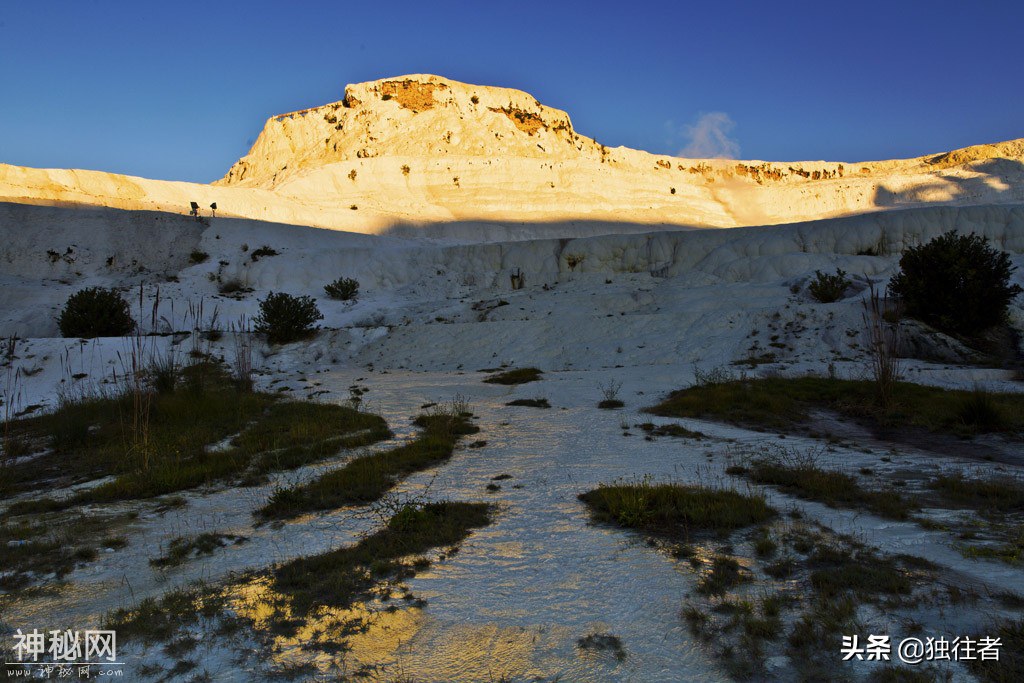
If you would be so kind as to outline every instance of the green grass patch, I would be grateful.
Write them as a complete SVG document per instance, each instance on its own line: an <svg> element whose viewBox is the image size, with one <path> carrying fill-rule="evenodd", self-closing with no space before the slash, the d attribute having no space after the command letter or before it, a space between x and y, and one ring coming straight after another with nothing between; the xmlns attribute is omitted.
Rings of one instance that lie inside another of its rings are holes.
<svg viewBox="0 0 1024 683"><path fill-rule="evenodd" d="M831 507L840 507L864 509L886 518L903 520L908 518L912 510L916 509L912 500L895 491L873 491L862 488L853 476L845 473L821 468L808 459L794 459L791 463L778 458L766 458L753 461L746 467L733 470L757 483L777 486L784 492L804 499L823 503Z"/></svg>
<svg viewBox="0 0 1024 683"><path fill-rule="evenodd" d="M810 577L811 585L819 596L830 600L850 594L862 598L872 598L882 595L904 595L910 593L912 586L908 572L893 558L882 557L863 549L842 548L834 545L819 544L808 557L808 565L813 568Z"/></svg>
<svg viewBox="0 0 1024 683"><path fill-rule="evenodd" d="M974 559L982 558L999 560L1008 564L1019 565L1024 559L1024 524L1014 524L1006 526L993 525L1000 535L1000 540L992 544L984 545L965 544L957 547L964 557Z"/></svg>
<svg viewBox="0 0 1024 683"><path fill-rule="evenodd" d="M713 558L710 569L702 575L697 584L696 590L699 594L713 596L723 595L743 582L749 579L749 575L743 573L737 560L731 556L718 555Z"/></svg>
<svg viewBox="0 0 1024 683"><path fill-rule="evenodd" d="M678 484L654 484L646 479L637 483L602 485L578 497L589 506L593 518L597 521L674 537L686 536L693 531L725 532L765 521L776 514L761 495L740 493L733 490L724 490Z"/></svg>
<svg viewBox="0 0 1024 683"><path fill-rule="evenodd" d="M939 494L947 502L968 506L980 511L1011 512L1024 510L1024 483L1014 478L971 479L958 472L957 474L942 475L929 483L930 488Z"/></svg>
<svg viewBox="0 0 1024 683"><path fill-rule="evenodd" d="M882 409L876 398L876 386L873 382L813 377L777 378L733 379L702 384L674 392L659 404L647 409L650 413L661 416L712 419L741 425L784 430L805 422L813 410L827 408L848 417L868 419L887 426L906 425L963 436L996 431L1019 433L1024 427L1024 394L952 390L903 382L895 383L892 408Z"/></svg>
<svg viewBox="0 0 1024 683"><path fill-rule="evenodd" d="M288 562L273 572L275 590L290 598L293 612L305 614L318 607L348 607L356 600L366 596L370 589L379 581L404 575L410 567L399 561L404 557L421 554L433 548L458 544L468 536L473 529L488 525L491 520L490 506L482 503L441 502L419 506L407 505L392 517L384 528L365 538L355 545Z"/></svg>
<svg viewBox="0 0 1024 683"><path fill-rule="evenodd" d="M667 436L699 440L707 438L707 435L701 432L690 430L678 424L655 425L648 422L637 425L650 436Z"/></svg>
<svg viewBox="0 0 1024 683"><path fill-rule="evenodd" d="M423 433L412 442L392 449L357 457L339 469L331 471L308 483L274 491L266 505L257 511L256 515L265 519L286 519L310 512L333 509L349 505L363 505L377 500L395 485L399 479L446 461L450 458L459 439L464 435L475 433L480 430L470 423L468 415L454 409L448 412L439 411L417 417L414 423L423 429Z"/></svg>
<svg viewBox="0 0 1024 683"><path fill-rule="evenodd" d="M538 368L520 368L499 372L488 377L483 380L486 383L506 385L514 385L523 384L539 380L543 374Z"/></svg>
<svg viewBox="0 0 1024 683"><path fill-rule="evenodd" d="M13 428L35 442L50 445L52 451L8 468L11 483L19 487L63 485L111 476L113 480L62 500L45 499L16 503L9 511L12 515L64 509L81 504L148 498L226 480L257 480L270 471L297 467L337 453L338 449L366 445L391 436L384 419L343 406L283 400L272 394L246 391L235 386L222 367L205 363L187 368L172 390L91 398L65 404L52 414L15 422ZM209 448L233 437L223 448Z"/></svg>

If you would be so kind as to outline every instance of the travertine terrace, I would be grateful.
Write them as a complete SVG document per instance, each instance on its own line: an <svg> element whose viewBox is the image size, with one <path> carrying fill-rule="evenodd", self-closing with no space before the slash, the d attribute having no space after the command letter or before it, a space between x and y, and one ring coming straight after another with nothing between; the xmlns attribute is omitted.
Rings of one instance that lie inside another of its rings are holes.
<svg viewBox="0 0 1024 683"><path fill-rule="evenodd" d="M916 637L986 635L1024 613L1022 435L1009 430L964 434L989 399L1019 424L1020 404L1024 295L1011 302L991 355L889 309L871 318L870 293L884 291L906 250L951 231L982 235L1016 267L1012 282L1024 286L1024 139L893 161L774 162L679 158L602 145L524 92L415 74L348 86L341 101L270 118L250 151L213 184L156 181L93 171L0 167L0 406L6 413L0 476L9 462L17 475L0 499L0 559L28 558L9 571L0 561L0 637L17 628L98 628L121 606L136 615L118 635L127 680L186 680L664 681L904 680L886 661L841 663L839 636L852 632ZM749 493L778 512L748 528L667 538L594 522L585 496L618 484L681 484L711 494ZM489 505L494 520L428 547L398 575L378 555L346 566L339 556L397 521L400 530L439 500ZM939 433L909 423L908 413L842 412L886 345L872 331L899 329L899 375L925 393L965 407ZM811 402L802 421L745 422L707 413L667 415L655 405L690 388L749 392L765 383L778 387L824 386L838 398ZM62 338L58 317L70 298L89 286L115 288L138 323L133 337ZM307 338L279 344L248 329L272 294L299 297L321 317ZM294 415L344 407L358 416L380 415L390 435L378 443L332 433L301 463L294 442L336 419ZM766 457L845 483L838 499L752 476ZM992 479L1014 495L1003 509L938 496L939 481ZM279 568L318 558L315 567L288 584L298 591L330 575L315 612L295 613L301 601L278 584ZM441 418L465 440L426 435L444 457L407 449L426 426ZM973 680L965 662L936 662L935 680ZM735 583L714 594L705 589L720 567L733 567ZM350 586L373 577L357 603L335 602ZM326 284L358 280L358 296L333 296ZM264 427L282 440L255 438L248 457L237 444ZM266 464L266 475L241 477L245 456ZM841 281L833 298L814 292L825 275ZM627 117L640 104L608 98ZM215 591L188 597L194 580ZM117 488L127 478L158 488ZM90 449L93 439L109 438L109 450ZM266 509L294 506L269 522ZM273 422L276 405L296 412Z"/></svg>

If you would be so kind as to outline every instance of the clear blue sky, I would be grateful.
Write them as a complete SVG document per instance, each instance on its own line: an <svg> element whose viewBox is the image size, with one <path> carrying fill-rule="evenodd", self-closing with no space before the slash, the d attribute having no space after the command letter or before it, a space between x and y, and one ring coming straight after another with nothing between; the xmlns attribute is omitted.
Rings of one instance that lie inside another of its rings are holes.
<svg viewBox="0 0 1024 683"><path fill-rule="evenodd" d="M345 84L414 72L435 73L467 82L520 88L571 114L577 130L611 146L625 145L660 153L676 153L688 143L687 132L702 113L722 112L735 124L728 133L743 158L859 160L912 156L978 143L1024 137L1024 3L1018 1L836 2L589 2L572 7L550 2L361 1L357 2L163 2L108 0L0 0L0 162L31 166L90 168L158 178L207 182L219 177L246 151L270 115L340 100Z"/></svg>

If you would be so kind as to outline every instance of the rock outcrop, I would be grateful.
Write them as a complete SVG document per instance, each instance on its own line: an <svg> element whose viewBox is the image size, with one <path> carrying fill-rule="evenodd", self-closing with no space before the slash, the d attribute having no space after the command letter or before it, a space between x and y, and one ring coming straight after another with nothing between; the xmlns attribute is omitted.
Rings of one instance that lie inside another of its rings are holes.
<svg viewBox="0 0 1024 683"><path fill-rule="evenodd" d="M1024 140L984 145L911 159L874 162L780 162L684 159L623 148L609 148L575 130L567 113L543 105L525 91L470 85L431 75L411 75L348 86L341 101L270 118L249 153L212 185L158 181L92 171L32 169L0 165L0 200L33 203L69 203L186 212L192 200L204 208L216 201L218 214L368 233L426 230L434 235L489 239L525 238L557 234L565 236L685 227L729 227L786 223L928 204L1006 204L1024 202Z"/></svg>

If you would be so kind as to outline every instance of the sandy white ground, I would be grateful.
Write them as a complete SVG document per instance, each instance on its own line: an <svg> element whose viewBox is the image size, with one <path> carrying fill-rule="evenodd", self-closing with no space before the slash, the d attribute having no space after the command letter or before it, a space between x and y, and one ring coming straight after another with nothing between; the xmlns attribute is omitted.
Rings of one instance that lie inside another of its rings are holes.
<svg viewBox="0 0 1024 683"><path fill-rule="evenodd" d="M902 249L951 229L982 233L1024 267L1024 206L926 208L776 227L458 244L353 234L244 220L214 219L209 226L168 214L3 205L0 253L0 325L6 335L17 334L12 389L4 397L20 410L52 408L61 392L87 391L122 371L128 342L117 338L83 342L57 338L54 315L69 294L87 284L123 286L132 301L142 285L141 320L151 352L186 354L192 345L188 306L203 302L202 330L255 315L258 300L271 290L315 296L325 316L321 333L308 343L256 348L259 385L328 401L344 401L353 382L369 387L366 408L384 415L401 439L411 434L410 419L423 403L465 395L478 415L487 448L459 450L450 464L403 481L399 493L465 500L490 499L502 505L495 525L474 533L458 555L412 581L413 591L430 601L421 618L393 625L398 644L357 643L354 655L431 680L480 680L491 674L563 676L563 680L716 680L717 666L687 634L679 617L680 598L693 587L693 576L630 535L592 526L576 495L601 482L646 475L683 481L723 482L729 459L775 438L746 430L685 421L716 439L706 443L624 437L622 426L651 419L637 412L667 392L692 383L695 366L706 371L771 351L777 361L750 372L825 373L830 365L840 377L864 374L863 297L869 280L884 288ZM60 620L91 625L107 610L200 578L215 580L235 571L324 550L350 541L376 523L362 510L341 510L287 524L286 530L253 526L251 514L273 486L189 493L189 507L161 515L148 511L130 528L128 547L74 573L68 591L19 601L2 614L6 625ZM947 535L858 513L834 510L772 493L772 503L785 510L794 507L838 531L853 533L886 552L905 552L934 560L972 587L1024 592L1024 573L1005 564L962 558ZM994 467L905 448L887 464L888 448L868 442L866 449L837 447L822 457L852 471L867 465L880 472ZM173 537L208 529L246 534L253 541L171 572L154 571L147 563ZM1021 390L1007 370L907 361L908 379L943 386ZM846 300L818 305L803 290L814 271L840 267L856 278ZM541 367L544 381L511 389L481 384L480 369L504 365ZM574 640L598 628L622 637L628 659L581 657ZM254 674L231 665L231 653L214 647L204 663L216 680L250 680ZM339 276L354 276L363 284L358 302L325 299L322 286ZM598 411L599 386L621 380L624 411ZM926 615L930 628L952 632L964 625L955 614ZM552 410L505 407L508 399L548 397ZM254 291L224 297L217 287L231 278ZM506 472L514 477L495 495L483 491L491 477ZM231 359L232 335L228 334L210 350ZM526 288L512 292L508 275L519 269L526 277ZM308 477L328 464L280 477L275 483ZM1024 328L1024 310L1019 300L1010 313L1015 326ZM789 448L820 448L816 440L791 438ZM279 253L253 261L252 252L266 244ZM193 250L209 255L204 263L189 263ZM132 651L133 662L158 655Z"/></svg>

